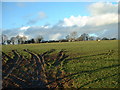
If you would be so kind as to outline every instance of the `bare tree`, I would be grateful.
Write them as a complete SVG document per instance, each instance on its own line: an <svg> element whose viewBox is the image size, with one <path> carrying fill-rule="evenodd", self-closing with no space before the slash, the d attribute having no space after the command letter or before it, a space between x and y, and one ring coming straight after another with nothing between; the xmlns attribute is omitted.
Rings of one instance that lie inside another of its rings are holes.
<svg viewBox="0 0 120 90"><path fill-rule="evenodd" d="M16 37L11 37L11 39L10 39L12 44L14 45L16 43L17 39Z"/></svg>
<svg viewBox="0 0 120 90"><path fill-rule="evenodd" d="M28 37L24 36L17 35L16 37L18 41L18 44L24 44L24 42L28 39L26 38Z"/></svg>
<svg viewBox="0 0 120 90"><path fill-rule="evenodd" d="M74 41L75 41L75 40L77 36L77 32L73 31L75 32L70 33L71 40Z"/></svg>
<svg viewBox="0 0 120 90"><path fill-rule="evenodd" d="M85 33L84 33L77 39L80 41L84 41L89 40L89 35Z"/></svg>
<svg viewBox="0 0 120 90"><path fill-rule="evenodd" d="M69 41L70 39L70 35L68 35L64 38L67 38L65 39Z"/></svg>
<svg viewBox="0 0 120 90"><path fill-rule="evenodd" d="M27 39L27 37L26 36L22 36L21 38L22 40L22 44L24 44Z"/></svg>
<svg viewBox="0 0 120 90"><path fill-rule="evenodd" d="M73 31L75 32L70 33L70 35L67 35L66 38L68 41L75 41L77 37L77 32Z"/></svg>
<svg viewBox="0 0 120 90"><path fill-rule="evenodd" d="M83 41L83 36L81 36L76 39L79 41Z"/></svg>
<svg viewBox="0 0 120 90"><path fill-rule="evenodd" d="M7 43L8 37L6 35L2 34L2 44L3 44Z"/></svg>
<svg viewBox="0 0 120 90"><path fill-rule="evenodd" d="M44 38L40 35L38 35L35 39L36 44L37 43L40 43L43 39Z"/></svg>

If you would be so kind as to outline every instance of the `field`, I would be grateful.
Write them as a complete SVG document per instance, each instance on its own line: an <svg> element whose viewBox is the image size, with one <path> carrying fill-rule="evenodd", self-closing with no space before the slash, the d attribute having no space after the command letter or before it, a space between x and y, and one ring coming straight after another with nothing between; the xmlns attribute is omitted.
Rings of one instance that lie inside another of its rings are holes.
<svg viewBox="0 0 120 90"><path fill-rule="evenodd" d="M77 88L118 88L120 83L118 79L120 74L118 71L118 69L120 65L118 62L118 41L116 40L112 40L106 41L108 40L104 41L99 41L101 42L95 41L87 41L71 42L51 43L30 44L16 45L4 45L2 46L3 56L3 60L2 58L3 64L3 83L4 81L3 87L25 87L21 84L24 80L26 84L27 87L28 83L31 85L28 85L28 86L39 87L38 82L45 82L44 83L45 87L52 88L62 87L67 88L72 88L70 87ZM27 82L27 80L29 81L31 80L31 76L26 77L27 73L32 75L34 81ZM43 77L43 80L37 77L39 76ZM10 85L10 80L13 81ZM19 82L15 82L18 81L19 79ZM37 81L37 82L36 84L35 81ZM19 70L21 69L22 71Z"/></svg>

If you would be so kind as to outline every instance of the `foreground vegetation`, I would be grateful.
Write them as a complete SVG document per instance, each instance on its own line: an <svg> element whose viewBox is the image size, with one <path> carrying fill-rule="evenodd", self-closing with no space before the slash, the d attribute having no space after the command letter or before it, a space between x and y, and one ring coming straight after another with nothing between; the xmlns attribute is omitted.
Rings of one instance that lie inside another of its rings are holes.
<svg viewBox="0 0 120 90"><path fill-rule="evenodd" d="M9 80L15 81L13 82L16 83L15 77L22 78L24 82L25 80L30 82L26 84L33 85L33 87L39 87L41 86L29 80L32 80L40 82L38 83L42 82L43 87L51 88L55 88L59 87L70 88L72 87L77 88L118 88L119 82L118 78L119 74L118 69L120 65L118 62L118 41L116 40L110 40L108 41L99 41L101 42L93 41L88 41L74 42L50 43L32 44L26 45L28 44L20 45L3 45L2 49L3 53L3 69L4 82L3 86L7 88L7 85L11 86L9 82ZM19 84L22 82L22 81L17 84L16 84L12 86L18 87L25 87ZM31 72L33 79L31 79L31 76L27 77L25 75L25 71L29 76ZM38 76L44 77L42 79L38 79ZM41 59L43 63L38 62L40 58L40 61ZM42 69L39 68L43 65ZM40 72L39 74L39 70L43 70ZM24 73L21 73L21 69L22 71ZM15 59L18 58L19 56L19 59ZM16 66L13 65L16 64ZM20 73L22 74L17 74ZM52 82L54 83L49 83Z"/></svg>

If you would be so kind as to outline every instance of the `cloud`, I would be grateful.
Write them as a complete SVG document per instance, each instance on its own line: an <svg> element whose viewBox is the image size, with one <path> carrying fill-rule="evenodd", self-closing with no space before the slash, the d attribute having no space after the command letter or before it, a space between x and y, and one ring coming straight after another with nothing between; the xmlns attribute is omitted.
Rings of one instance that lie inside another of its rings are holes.
<svg viewBox="0 0 120 90"><path fill-rule="evenodd" d="M2 34L4 34L8 36L9 36L9 40L11 37L14 37L18 35L24 36L23 35L27 36L29 35L25 35L24 32L29 28L31 27L29 26L24 27L26 26L18 28L7 29L2 31Z"/></svg>
<svg viewBox="0 0 120 90"><path fill-rule="evenodd" d="M26 30L31 27L29 26L23 26L25 27L21 27L20 30Z"/></svg>
<svg viewBox="0 0 120 90"><path fill-rule="evenodd" d="M36 17L29 20L28 21L26 24L27 25L35 24L35 23L39 22L39 21L44 19L47 18L46 14L43 12L39 12Z"/></svg>
<svg viewBox="0 0 120 90"><path fill-rule="evenodd" d="M79 33L87 33L91 34L94 33L99 36L102 37L106 36L107 37L117 37L118 30L117 26L118 28L118 14L117 12L118 4L106 3L102 3L98 2L100 3L94 3L88 7L90 11L91 15L89 16L71 16L68 18L64 18L64 20L59 22L58 25L58 26L65 27L71 27L71 29L68 29L72 31L74 30L78 32Z"/></svg>
<svg viewBox="0 0 120 90"><path fill-rule="evenodd" d="M118 23L118 14L114 13L107 13L109 14L105 14L93 16L77 16L79 17L72 16L69 18L64 18L63 23L60 25L65 26L75 26L76 25L80 27L83 27L88 25L93 26L100 26L114 23Z"/></svg>
<svg viewBox="0 0 120 90"><path fill-rule="evenodd" d="M93 15L98 15L112 13L116 13L117 15L118 11L118 4L113 4L109 2L108 3L98 2L96 3L95 3L89 6L89 8L88 8L92 16Z"/></svg>
<svg viewBox="0 0 120 90"><path fill-rule="evenodd" d="M25 35L29 36L29 38L31 38L35 37L39 35L42 35L43 36L45 40L55 40L60 39L60 38L65 36L67 32L68 31L64 29L66 28L60 27L55 26L51 27L45 25L43 26L35 26L31 27L24 32ZM68 30L69 32L69 29Z"/></svg>
<svg viewBox="0 0 120 90"><path fill-rule="evenodd" d="M45 39L48 39L49 35L51 35L52 31L50 31L50 28L48 28L49 26L32 26L25 31L24 31L24 34L30 37L29 38L33 38L39 35L42 35ZM51 33L50 33L51 32Z"/></svg>
<svg viewBox="0 0 120 90"><path fill-rule="evenodd" d="M61 34L59 33L55 34L50 36L50 40L59 40L61 36Z"/></svg>
<svg viewBox="0 0 120 90"><path fill-rule="evenodd" d="M113 37L117 37L118 30L117 29L117 24L108 24L110 25L105 25L101 27L102 26L96 26L98 27L94 26L93 27L89 26L83 27L76 26L66 27L56 26L55 24L55 26L46 28L46 26L32 26L28 28L25 30L20 30L20 28L19 28L8 30L3 31L3 34L5 34L10 37L13 36L15 36L19 34L20 35L24 35L28 36L28 39L33 38L34 38L39 35L42 35L44 38L44 40L56 40L61 39L67 37L65 36L71 33L71 32L76 31L78 35L79 36L84 33L92 34L96 34L94 35L101 37L106 37L110 38Z"/></svg>
<svg viewBox="0 0 120 90"><path fill-rule="evenodd" d="M20 28L14 28L12 29L7 29L2 31L2 34L4 34L8 36L10 37L8 38L10 38L19 34L20 33L22 32L18 29Z"/></svg>
<svg viewBox="0 0 120 90"><path fill-rule="evenodd" d="M91 14L91 16L77 16L79 17L72 16L69 18L64 18L64 19L61 25L64 26L72 26L76 25L82 27L86 26L87 25L96 26L100 26L114 23L118 23L118 4L107 3L97 2L99 3L94 3L88 7Z"/></svg>

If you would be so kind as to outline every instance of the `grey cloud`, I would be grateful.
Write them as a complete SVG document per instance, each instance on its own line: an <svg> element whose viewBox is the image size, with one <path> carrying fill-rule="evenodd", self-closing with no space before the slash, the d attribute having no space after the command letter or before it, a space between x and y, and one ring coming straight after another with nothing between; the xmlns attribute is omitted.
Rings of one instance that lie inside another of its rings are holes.
<svg viewBox="0 0 120 90"><path fill-rule="evenodd" d="M22 30L19 29L21 28L14 28L10 29L2 30L2 34L3 34L7 35L9 39L12 37L14 37L18 35L24 34L24 31Z"/></svg>
<svg viewBox="0 0 120 90"><path fill-rule="evenodd" d="M10 37L15 36L20 33L19 28L13 28L15 29L11 29L3 30L2 33L5 34Z"/></svg>
<svg viewBox="0 0 120 90"><path fill-rule="evenodd" d="M36 18L34 19L29 20L26 24L29 25L37 23L37 22L40 20Z"/></svg>
<svg viewBox="0 0 120 90"><path fill-rule="evenodd" d="M39 12L35 18L29 19L27 23L25 24L28 25L34 24L38 22L39 22L39 21L44 19L48 17L47 16L44 12Z"/></svg>
<svg viewBox="0 0 120 90"><path fill-rule="evenodd" d="M4 30L3 33L4 34L5 34L10 37L13 36L15 36L21 33L22 33L27 36L30 38L28 39L36 37L37 35L41 35L43 36L45 40L47 40L51 39L52 36L54 36L58 35L60 37L56 37L59 39L66 38L64 37L74 31L76 31L78 33L78 37L79 36L84 33L86 33L90 34L94 33L98 36L102 38L102 37L106 37L110 38L115 37L117 38L118 34L118 27L117 29L118 25L116 24L108 24L110 25L98 26L90 26L80 27L76 26L68 27L64 27L58 26L56 25L52 27L46 28L39 26L37 26L31 27L24 31L23 29L21 32L20 28L12 29L8 30Z"/></svg>
<svg viewBox="0 0 120 90"><path fill-rule="evenodd" d="M23 33L26 35L30 35L28 36L35 37L37 35L41 35L45 38L43 39L47 39L47 40L51 38L48 38L52 36L50 35L54 35L58 33L62 35L59 37L59 39L64 38L66 38L64 37L74 31L76 31L78 34L79 37L82 33L86 33L90 34L95 33L97 36L102 37L109 37L107 38L116 37L117 39L117 34L118 30L117 28L117 24L108 24L110 25L98 26L91 26L93 27L89 26L81 27L76 26L68 27L63 27L57 26L57 25L50 28L45 29L47 28L36 27L32 27L28 29L26 29L28 30Z"/></svg>

